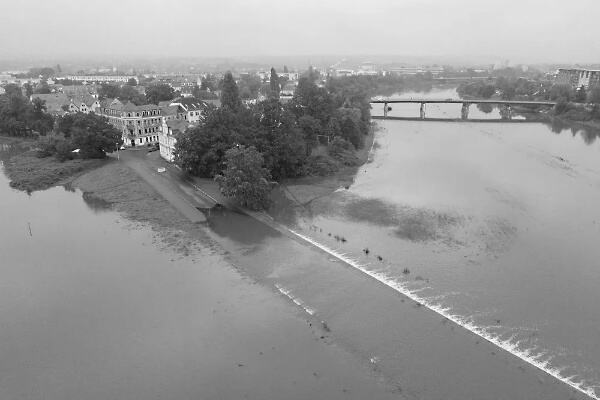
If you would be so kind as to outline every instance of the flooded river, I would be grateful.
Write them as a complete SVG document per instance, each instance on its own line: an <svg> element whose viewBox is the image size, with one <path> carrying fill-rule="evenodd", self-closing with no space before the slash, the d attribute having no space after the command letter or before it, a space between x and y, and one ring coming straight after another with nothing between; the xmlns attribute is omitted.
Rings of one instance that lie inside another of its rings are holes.
<svg viewBox="0 0 600 400"><path fill-rule="evenodd" d="M327 320L335 336L344 344L371 361L404 388L407 397L439 399L496 399L567 398L571 395L596 397L600 395L600 236L600 142L587 132L553 129L545 124L464 123L380 121L370 163L362 167L349 189L342 188L332 195L312 201L291 228L325 251L327 261L278 235L253 225L242 216L229 214L212 220L213 229L227 246L237 246L241 264L253 275L273 284L307 311ZM457 97L454 90L428 93L431 98ZM436 106L439 113L449 115L460 110Z"/></svg>
<svg viewBox="0 0 600 400"><path fill-rule="evenodd" d="M600 143L586 132L554 131L544 124L494 124L380 121L371 163L361 168L352 187L310 204L313 217L301 222L305 232L315 240L346 253L367 269L381 274L391 284L397 284L426 303L511 352L585 391L600 395L600 202ZM428 94L435 98L457 97L447 92ZM447 115L457 111L440 105L437 112Z"/></svg>
<svg viewBox="0 0 600 400"><path fill-rule="evenodd" d="M119 214L106 209L106 204L83 197L81 192L58 187L28 195L10 188L0 163L0 400L131 399L303 399L324 397L334 399L397 398L393 391L383 386L370 366L351 354L320 339L303 314L275 290L263 287L241 275L221 255L202 243L185 257L162 242L150 226L131 222ZM11 154L12 146L0 145L0 162Z"/></svg>
<svg viewBox="0 0 600 400"><path fill-rule="evenodd" d="M210 236L228 252L228 260L256 285L249 284L215 254L184 258L157 244L149 227L133 226L111 211L95 211L76 194L57 188L28 196L10 189L0 174L1 251L0 338L0 398L54 399L75 398L244 398L322 398L350 398L465 399L586 399L600 396L600 185L600 143L594 135L533 123L519 124L380 121L370 161L359 170L352 185L306 205L302 212L285 220L290 231L285 235L249 217L229 211L216 212L209 217ZM376 393L369 370L395 390ZM456 97L453 91L428 93L433 98ZM272 298L273 293L286 300L297 316ZM302 333L319 324L316 337ZM436 106L441 114L457 111Z"/></svg>

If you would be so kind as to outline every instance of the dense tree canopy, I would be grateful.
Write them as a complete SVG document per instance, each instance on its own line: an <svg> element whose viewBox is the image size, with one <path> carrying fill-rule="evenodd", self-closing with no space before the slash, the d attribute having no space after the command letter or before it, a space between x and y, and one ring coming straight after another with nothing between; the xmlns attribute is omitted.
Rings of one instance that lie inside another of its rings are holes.
<svg viewBox="0 0 600 400"><path fill-rule="evenodd" d="M44 135L52 129L54 120L51 116L45 113L46 109L44 102L38 99L32 103L22 94L21 89L15 85L8 85L5 87L6 93L0 96L0 133L12 136L27 136L35 132Z"/></svg>
<svg viewBox="0 0 600 400"><path fill-rule="evenodd" d="M272 98L279 99L281 87L280 86L279 77L276 72L275 68L272 67L270 72L270 76L269 87L270 85L269 97Z"/></svg>
<svg viewBox="0 0 600 400"><path fill-rule="evenodd" d="M216 175L215 180L219 183L221 191L225 196L234 198L241 206L249 208L253 210L259 210L267 207L269 203L269 195L271 188L271 183L269 171L263 166L264 162L262 154L254 147L246 147L242 145L237 145L226 151L224 159L225 167L222 174Z"/></svg>
<svg viewBox="0 0 600 400"><path fill-rule="evenodd" d="M231 73L232 72L227 72L224 77L223 81L223 85L221 93L221 106L224 108L228 108L231 110L236 111L240 109L242 105L241 101L238 87Z"/></svg>
<svg viewBox="0 0 600 400"><path fill-rule="evenodd" d="M121 134L118 130L108 123L106 118L92 114L77 113L75 114L68 114L60 118L57 124L57 132L70 142L72 149L80 148L80 157L87 158L104 158L107 153L114 151L117 147L123 145Z"/></svg>
<svg viewBox="0 0 600 400"><path fill-rule="evenodd" d="M203 123L178 135L175 153L175 162L185 171L194 175L209 177L219 176L222 184L232 161L227 159L230 150L242 148L253 154L252 159L260 159L260 166L276 181L320 171L331 171L340 166L356 164L355 149L362 147L370 125L370 107L368 93L363 86L351 80L333 81L325 87L319 86L310 77L310 73L301 78L293 99L285 104L273 96L252 106L242 106L237 85L229 72L223 80L221 97L222 107L209 109ZM315 158L311 153L318 147L324 148ZM320 144L320 137L324 138L323 144L334 143L326 148ZM320 163L321 167L312 168L312 162ZM331 159L322 154L331 151ZM226 192L234 193L231 187Z"/></svg>
<svg viewBox="0 0 600 400"><path fill-rule="evenodd" d="M161 101L171 100L175 97L175 93L172 87L167 84L157 84L155 85L151 85L146 88L146 99L148 103L157 104Z"/></svg>

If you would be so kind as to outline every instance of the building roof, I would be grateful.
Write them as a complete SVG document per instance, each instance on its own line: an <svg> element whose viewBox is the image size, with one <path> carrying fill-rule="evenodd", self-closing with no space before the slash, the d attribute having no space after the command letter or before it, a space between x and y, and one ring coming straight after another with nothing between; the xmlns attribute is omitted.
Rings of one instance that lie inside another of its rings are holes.
<svg viewBox="0 0 600 400"><path fill-rule="evenodd" d="M100 103L103 108L109 108L115 110L122 110L123 106L124 106L122 102L119 100L115 98L109 98L102 100Z"/></svg>
<svg viewBox="0 0 600 400"><path fill-rule="evenodd" d="M173 103L181 104L182 107L187 111L193 111L200 110L204 108L206 104L194 98L188 98L182 97L173 101Z"/></svg>
<svg viewBox="0 0 600 400"><path fill-rule="evenodd" d="M86 95L77 95L71 98L71 102L72 102L77 105L78 104L84 104L89 107L97 101L97 99L88 94Z"/></svg>
<svg viewBox="0 0 600 400"><path fill-rule="evenodd" d="M162 115L165 116L177 115L179 113L184 113L185 111L178 105L169 105L164 107L160 107L162 112Z"/></svg>
<svg viewBox="0 0 600 400"><path fill-rule="evenodd" d="M142 111L155 110L159 108L158 106L154 104L136 105L129 101L123 106L122 111L131 112L137 112Z"/></svg>
<svg viewBox="0 0 600 400"><path fill-rule="evenodd" d="M166 125L171 129L173 135L183 132L194 125L185 120L168 120L170 121L166 121Z"/></svg>

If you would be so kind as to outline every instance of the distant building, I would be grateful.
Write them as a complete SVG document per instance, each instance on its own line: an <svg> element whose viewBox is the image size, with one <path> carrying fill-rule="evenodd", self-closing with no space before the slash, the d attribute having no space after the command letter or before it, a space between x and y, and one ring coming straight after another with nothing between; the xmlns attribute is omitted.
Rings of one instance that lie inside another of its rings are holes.
<svg viewBox="0 0 600 400"><path fill-rule="evenodd" d="M72 81L91 82L114 82L127 83L130 79L134 79L139 84L137 76L129 75L70 75L65 77L67 79ZM57 79L62 79L61 77Z"/></svg>
<svg viewBox="0 0 600 400"><path fill-rule="evenodd" d="M578 68L571 69L562 68L558 69L555 82L558 84L567 84L574 88L584 87L586 90L593 86L600 85L600 70L576 69Z"/></svg>
<svg viewBox="0 0 600 400"><path fill-rule="evenodd" d="M355 74L355 71L350 69L336 69L334 72L334 76L337 77L344 77L351 76Z"/></svg>
<svg viewBox="0 0 600 400"><path fill-rule="evenodd" d="M435 66L402 66L400 67L394 67L387 70L388 73L398 75L410 75L423 74L429 72L434 76L442 74L444 71L443 67Z"/></svg>
<svg viewBox="0 0 600 400"><path fill-rule="evenodd" d="M100 107L96 108L96 113L107 118L110 123L122 132L122 137L126 146L132 146L157 143L162 123L162 114L159 106L152 104L137 106L130 102L123 103L117 99L107 99L101 102Z"/></svg>
<svg viewBox="0 0 600 400"><path fill-rule="evenodd" d="M296 92L296 84L292 82L288 82L282 87L280 93L279 91L279 96L280 98L285 97L293 97L295 92Z"/></svg>

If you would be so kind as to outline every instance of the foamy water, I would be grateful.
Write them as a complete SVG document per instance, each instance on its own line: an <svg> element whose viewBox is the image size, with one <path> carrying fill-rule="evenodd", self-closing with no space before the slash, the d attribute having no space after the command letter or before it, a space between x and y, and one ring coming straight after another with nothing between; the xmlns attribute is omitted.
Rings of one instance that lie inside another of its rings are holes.
<svg viewBox="0 0 600 400"><path fill-rule="evenodd" d="M524 346L523 342L516 340L516 334L499 334L492 332L500 326L481 326L476 324L472 317L465 317L453 313L450 307L443 305L439 296L433 297L427 297L420 294L427 288L410 288L408 283L397 280L387 274L369 270L366 265L360 263L346 254L328 247L305 235L293 230L289 230L293 235L318 248L341 261L402 294L410 299L494 345L500 348L558 380L568 385L579 392L588 396L593 399L600 399L598 392L600 385L588 382L576 375L565 375L566 368L557 367L552 365L553 356L550 352L538 347ZM287 290L277 285L278 290L312 315L314 311L309 309L301 300L296 298Z"/></svg>

